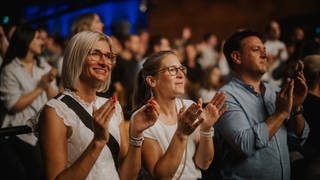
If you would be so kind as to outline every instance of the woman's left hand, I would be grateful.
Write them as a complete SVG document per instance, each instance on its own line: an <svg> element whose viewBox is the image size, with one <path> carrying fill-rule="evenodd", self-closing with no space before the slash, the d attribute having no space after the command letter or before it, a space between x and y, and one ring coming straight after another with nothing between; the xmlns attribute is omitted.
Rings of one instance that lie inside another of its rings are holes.
<svg viewBox="0 0 320 180"><path fill-rule="evenodd" d="M205 130L209 130L215 123L221 115L225 112L227 108L224 104L224 103L226 99L226 95L222 92L217 92L215 96L212 99L205 107L203 110L203 112L201 113L199 118L203 119L203 121L201 125L201 129ZM202 100L200 100L199 99L198 104L202 104Z"/></svg>

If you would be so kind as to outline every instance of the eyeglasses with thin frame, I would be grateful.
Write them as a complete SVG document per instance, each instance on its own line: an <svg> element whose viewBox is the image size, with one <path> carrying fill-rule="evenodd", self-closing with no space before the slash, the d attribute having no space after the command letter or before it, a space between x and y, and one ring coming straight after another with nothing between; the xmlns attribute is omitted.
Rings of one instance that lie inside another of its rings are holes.
<svg viewBox="0 0 320 180"><path fill-rule="evenodd" d="M98 61L102 59L104 56L105 58L105 59L109 61L111 64L115 64L116 62L116 56L118 56L114 53L110 52L104 53L97 49L92 49L94 50L91 50L88 54L91 58L93 61Z"/></svg>
<svg viewBox="0 0 320 180"><path fill-rule="evenodd" d="M185 75L187 74L187 68L184 66L178 66L180 67L172 66L168 66L170 67L166 67L159 70L153 73L154 74L165 71L167 71L170 75L175 76L177 75L179 70Z"/></svg>

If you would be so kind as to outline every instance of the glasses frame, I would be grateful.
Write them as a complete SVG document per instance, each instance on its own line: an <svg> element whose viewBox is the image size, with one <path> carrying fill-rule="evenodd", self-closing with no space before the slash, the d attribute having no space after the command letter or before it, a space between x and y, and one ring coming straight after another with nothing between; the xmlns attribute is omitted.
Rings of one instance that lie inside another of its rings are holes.
<svg viewBox="0 0 320 180"><path fill-rule="evenodd" d="M103 57L104 56L106 60L108 60L112 65L116 63L116 60L117 54L110 52L104 53L97 49L93 49L88 53L88 56L92 57L91 58L91 60L96 61L98 61L102 59Z"/></svg>
<svg viewBox="0 0 320 180"><path fill-rule="evenodd" d="M178 74L179 70L185 75L187 74L187 67L182 65L178 67L174 66L169 66L161 69L153 73L154 74L156 74L160 72L166 71L170 74L168 75L175 76Z"/></svg>

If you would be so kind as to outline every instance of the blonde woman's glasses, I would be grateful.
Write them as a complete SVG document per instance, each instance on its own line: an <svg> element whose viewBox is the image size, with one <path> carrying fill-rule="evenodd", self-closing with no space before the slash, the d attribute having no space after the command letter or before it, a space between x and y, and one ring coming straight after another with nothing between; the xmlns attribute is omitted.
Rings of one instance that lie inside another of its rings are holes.
<svg viewBox="0 0 320 180"><path fill-rule="evenodd" d="M116 56L118 56L114 53L110 52L104 53L99 50L95 49L91 51L90 51L88 55L90 56L93 61L98 61L102 59L103 58L105 58L109 63L114 64L115 64L116 60Z"/></svg>

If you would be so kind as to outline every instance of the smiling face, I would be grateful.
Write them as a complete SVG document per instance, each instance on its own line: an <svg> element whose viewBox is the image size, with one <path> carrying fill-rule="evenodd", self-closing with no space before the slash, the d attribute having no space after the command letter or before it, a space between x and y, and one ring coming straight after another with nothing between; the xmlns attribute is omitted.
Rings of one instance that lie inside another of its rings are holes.
<svg viewBox="0 0 320 180"><path fill-rule="evenodd" d="M179 60L176 55L170 54L162 59L160 67L161 71L157 72L154 76L154 82L152 85L154 90L158 96L167 97L175 97L184 94L185 84L186 79L185 75L183 71L179 69L175 69L177 70L175 75L172 74L175 74L171 72L171 75L168 69L165 68L169 67L173 67L178 68L182 66Z"/></svg>
<svg viewBox="0 0 320 180"><path fill-rule="evenodd" d="M82 72L80 76L80 81L85 84L87 84L96 88L100 87L101 85L107 81L111 73L112 66L112 62L113 62L107 54L111 53L110 48L107 42L102 40L96 42L93 46L91 51L87 56L84 63ZM95 57L93 56L97 56L96 52L100 53L100 58Z"/></svg>

